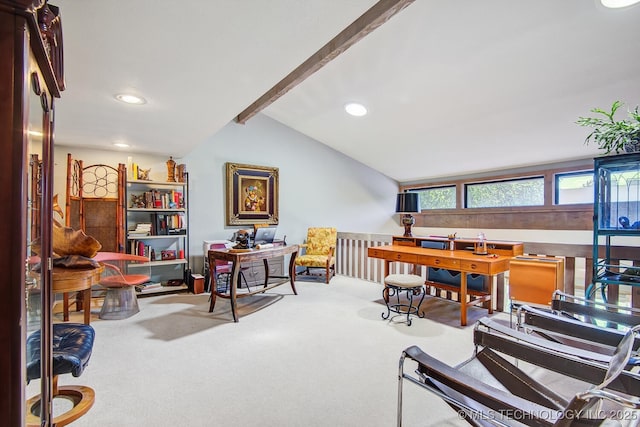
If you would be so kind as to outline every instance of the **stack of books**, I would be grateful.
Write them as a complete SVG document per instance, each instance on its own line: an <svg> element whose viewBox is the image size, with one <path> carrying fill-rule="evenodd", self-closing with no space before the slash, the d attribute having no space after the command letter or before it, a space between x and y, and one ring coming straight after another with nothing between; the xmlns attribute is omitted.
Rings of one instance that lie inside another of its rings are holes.
<svg viewBox="0 0 640 427"><path fill-rule="evenodd" d="M129 236L134 237L136 237L147 236L151 234L152 227L152 223L137 223L135 229L131 230L129 230Z"/></svg>
<svg viewBox="0 0 640 427"><path fill-rule="evenodd" d="M159 282L146 282L146 283L139 285L136 286L136 291L140 293L150 292L156 290L161 289L163 285Z"/></svg>

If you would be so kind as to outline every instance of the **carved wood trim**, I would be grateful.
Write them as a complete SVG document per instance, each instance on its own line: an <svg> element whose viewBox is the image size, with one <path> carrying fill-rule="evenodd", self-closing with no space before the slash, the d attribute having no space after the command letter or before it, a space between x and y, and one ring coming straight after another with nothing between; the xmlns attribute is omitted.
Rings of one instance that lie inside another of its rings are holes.
<svg viewBox="0 0 640 427"><path fill-rule="evenodd" d="M370 33L413 2L415 0L380 0L362 15L316 52L243 111L237 115L236 122L243 124L256 114L274 102L350 47Z"/></svg>
<svg viewBox="0 0 640 427"><path fill-rule="evenodd" d="M22 16L25 18L31 34L30 45L39 68L50 92L53 97L60 97L60 93L64 88L62 27L59 7L47 4L47 0L0 0L0 11Z"/></svg>

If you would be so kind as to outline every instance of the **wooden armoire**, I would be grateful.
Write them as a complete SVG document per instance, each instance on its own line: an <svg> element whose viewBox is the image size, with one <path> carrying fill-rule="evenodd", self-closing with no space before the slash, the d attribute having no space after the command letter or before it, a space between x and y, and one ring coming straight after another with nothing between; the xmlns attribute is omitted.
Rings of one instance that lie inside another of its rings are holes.
<svg viewBox="0 0 640 427"><path fill-rule="evenodd" d="M25 345L28 328L40 328L42 339L42 365L40 386L43 402L42 425L51 425L50 403L52 390L51 347L51 270L45 267L38 274L28 270L32 253L33 237L39 236L38 252L45 265L51 257L52 231L53 130L55 105L64 88L63 69L63 43L60 9L44 0L0 0L0 109L0 183L4 196L0 208L0 234L3 238L0 247L0 269L2 276L0 283L0 340L3 348L0 354L0 387L3 391L3 397L0 401L0 426L22 426L25 422L26 383L25 379L26 353ZM29 302L29 287L36 281L41 291ZM38 154L42 164L36 168L30 168L31 154ZM29 324L30 313L38 313L39 322ZM40 184L34 188L29 184L35 180L34 173L39 175ZM38 212L33 212L34 205L39 207ZM31 220L35 215L39 221Z"/></svg>

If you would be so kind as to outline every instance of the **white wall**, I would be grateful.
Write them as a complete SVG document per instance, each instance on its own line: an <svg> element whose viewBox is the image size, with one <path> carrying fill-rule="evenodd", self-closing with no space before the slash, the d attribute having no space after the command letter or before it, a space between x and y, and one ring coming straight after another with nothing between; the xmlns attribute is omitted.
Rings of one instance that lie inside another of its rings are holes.
<svg viewBox="0 0 640 427"><path fill-rule="evenodd" d="M226 174L225 167L226 162L249 164L279 168L279 220L277 238L286 237L287 243L303 243L309 226L334 226L340 231L388 233L395 234L400 230L394 210L398 184L393 180L346 156L263 115L259 114L243 125L232 122L183 158L183 162L187 164L190 182L190 223L191 255L202 254L202 241L229 238L234 231L243 227L225 225ZM202 268L199 259L193 265Z"/></svg>
<svg viewBox="0 0 640 427"><path fill-rule="evenodd" d="M401 231L394 209L398 184L393 180L346 156L259 113L244 126L232 122L183 158L173 158L178 163L186 163L189 176L190 261L193 272L202 272L202 240L229 239L240 226L225 226L226 179L225 162L275 167L279 167L279 220L277 238L286 237L287 243L303 243L309 226L334 226L340 231L396 234ZM155 180L166 180L166 157L117 151L105 151L55 145L54 193L60 194L60 203L64 204L67 153L89 165L101 163L117 167L118 163L127 163L129 157L143 168L151 168L150 179Z"/></svg>

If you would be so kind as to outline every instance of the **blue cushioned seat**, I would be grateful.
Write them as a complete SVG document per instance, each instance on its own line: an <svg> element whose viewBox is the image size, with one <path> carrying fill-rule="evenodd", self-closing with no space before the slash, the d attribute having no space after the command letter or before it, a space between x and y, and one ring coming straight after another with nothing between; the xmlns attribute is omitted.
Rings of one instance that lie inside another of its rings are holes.
<svg viewBox="0 0 640 427"><path fill-rule="evenodd" d="M445 249L446 245L445 242L433 241L423 241L421 242L421 246L422 248L441 249Z"/></svg>
<svg viewBox="0 0 640 427"><path fill-rule="evenodd" d="M428 267L427 279L434 282L459 287L461 279L459 271L454 271L440 268ZM484 276L472 273L467 273L467 289L478 291L484 291Z"/></svg>
<svg viewBox="0 0 640 427"><path fill-rule="evenodd" d="M87 365L91 356L95 333L94 329L89 325L82 324L60 323L53 325L53 375L69 373L76 377L80 376ZM29 336L27 340L27 381L34 379L40 378L40 357L41 335L39 330Z"/></svg>
<svg viewBox="0 0 640 427"><path fill-rule="evenodd" d="M52 339L53 398L61 397L72 402L74 406L67 411L54 417L52 426L62 427L76 420L87 412L92 406L95 400L95 392L89 387L77 385L58 386L58 375L69 373L76 377L80 376L87 365L91 356L95 335L95 331L90 325L70 323L58 323L52 325L53 334ZM41 377L41 331L36 331L29 336L26 341L27 375L27 382ZM39 427L41 423L41 409L40 394L27 400L26 427Z"/></svg>

